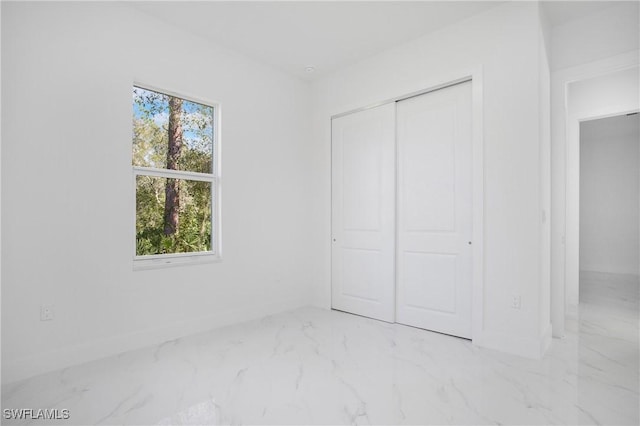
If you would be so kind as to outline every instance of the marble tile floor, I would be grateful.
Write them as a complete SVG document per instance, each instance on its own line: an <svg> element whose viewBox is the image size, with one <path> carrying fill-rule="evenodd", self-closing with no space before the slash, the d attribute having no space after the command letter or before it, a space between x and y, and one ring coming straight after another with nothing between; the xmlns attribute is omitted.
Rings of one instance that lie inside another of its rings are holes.
<svg viewBox="0 0 640 426"><path fill-rule="evenodd" d="M158 424L162 425L207 424L563 424L639 425L638 281L595 274L583 277L580 308L564 339L554 339L550 350L542 360L532 360L475 347L466 340L396 324L389 324L349 314L310 307L292 311L80 365L2 387L2 408L68 408L70 419L55 421L3 421L3 424Z"/></svg>

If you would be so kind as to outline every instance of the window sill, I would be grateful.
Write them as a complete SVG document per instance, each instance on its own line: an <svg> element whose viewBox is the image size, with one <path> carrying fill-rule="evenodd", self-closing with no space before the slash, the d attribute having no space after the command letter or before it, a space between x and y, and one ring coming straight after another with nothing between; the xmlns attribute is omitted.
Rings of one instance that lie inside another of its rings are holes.
<svg viewBox="0 0 640 426"><path fill-rule="evenodd" d="M182 266L218 263L222 261L222 258L218 255L211 253L201 254L186 254L170 255L154 256L150 258L140 257L135 257L133 261L133 271L158 269Z"/></svg>

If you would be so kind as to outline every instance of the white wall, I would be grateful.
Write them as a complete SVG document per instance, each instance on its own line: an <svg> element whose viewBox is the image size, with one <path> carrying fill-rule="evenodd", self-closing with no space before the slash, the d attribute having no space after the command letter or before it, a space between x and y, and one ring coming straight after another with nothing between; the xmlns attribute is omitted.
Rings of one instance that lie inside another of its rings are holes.
<svg viewBox="0 0 640 426"><path fill-rule="evenodd" d="M323 281L316 291L316 303L326 307L330 306L330 203L330 119L331 115L430 87L462 76L475 69L482 68L484 159L484 297L482 333L473 340L482 345L528 356L539 356L550 332L549 319L541 317L548 300L541 300L541 206L541 106L539 102L544 85L540 79L540 22L537 3L518 2L502 5L433 34L426 36L370 58L314 83L315 109L314 132L317 136L315 153L321 171L312 190L324 195L322 215L324 226L317 230L315 238L324 238L324 267L322 274ZM511 300L514 295L522 296L521 310L511 308Z"/></svg>
<svg viewBox="0 0 640 426"><path fill-rule="evenodd" d="M640 161L640 115L628 116L624 115L615 117L582 122L580 128L580 270L638 275L640 249L639 245Z"/></svg>
<svg viewBox="0 0 640 426"><path fill-rule="evenodd" d="M624 2L617 2L612 6L553 28L551 34L552 43L551 68L555 70L580 65L640 48L639 1L626 1Z"/></svg>
<svg viewBox="0 0 640 426"><path fill-rule="evenodd" d="M1 156L2 148L2 101L2 56L0 53L0 189L2 188L2 154ZM0 292L1 294L2 282L2 210L2 191L0 190ZM3 2L0 2L0 24L2 21L2 16ZM0 340L0 366L2 362L2 349L1 337ZM2 316L1 314L2 310L1 303L0 304L0 331L2 327ZM0 28L0 46L2 46L2 32ZM0 401L1 399L1 391L0 389Z"/></svg>
<svg viewBox="0 0 640 426"><path fill-rule="evenodd" d="M111 3L2 3L2 370L4 382L215 327L307 304L318 252L308 230L320 227L314 221L316 199L310 191L314 151L309 150L309 85L159 22L123 5ZM131 161L131 92L133 80L222 104L223 188L223 259L222 263L132 272L133 200ZM39 322L40 304L55 304L55 321Z"/></svg>
<svg viewBox="0 0 640 426"><path fill-rule="evenodd" d="M542 223L540 241L540 297L541 304L540 323L540 332L543 336L550 323L551 259L550 251L551 247L551 169L550 156L551 148L550 143L551 131L550 127L551 113L551 105L550 100L551 96L550 67L549 61L551 50L551 26L542 6L539 10L540 16L539 43L539 117L540 139L540 201L542 212ZM545 344L550 344L551 336L545 335L550 340Z"/></svg>
<svg viewBox="0 0 640 426"><path fill-rule="evenodd" d="M603 75L569 83L567 104L569 111L569 115L581 118L598 117L613 114L619 111L628 111L637 108L639 99L639 92L640 70L637 66Z"/></svg>

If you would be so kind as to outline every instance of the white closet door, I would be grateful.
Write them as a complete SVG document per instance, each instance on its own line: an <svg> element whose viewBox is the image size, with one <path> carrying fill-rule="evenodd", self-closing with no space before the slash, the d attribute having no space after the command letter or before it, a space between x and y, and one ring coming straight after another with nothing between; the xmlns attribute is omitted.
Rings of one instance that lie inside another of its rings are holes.
<svg viewBox="0 0 640 426"><path fill-rule="evenodd" d="M388 104L342 117L332 119L332 308L390 322L394 322L395 294L395 153L395 105Z"/></svg>
<svg viewBox="0 0 640 426"><path fill-rule="evenodd" d="M397 107L398 179L398 282L396 322L467 338L471 338L472 263L470 242L472 233L471 83L467 82L398 102Z"/></svg>

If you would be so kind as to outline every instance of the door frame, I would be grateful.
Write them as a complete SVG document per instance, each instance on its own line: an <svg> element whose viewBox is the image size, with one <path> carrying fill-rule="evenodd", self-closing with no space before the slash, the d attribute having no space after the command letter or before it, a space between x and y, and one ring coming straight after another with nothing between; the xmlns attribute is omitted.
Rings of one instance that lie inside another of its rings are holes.
<svg viewBox="0 0 640 426"><path fill-rule="evenodd" d="M421 89L330 116L330 123L335 118L377 107L388 103L400 101L458 84L470 81L472 94L472 209L472 275L471 279L472 295L472 342L477 345L481 344L483 334L484 314L483 310L484 294L484 150L483 127L483 71L482 66L475 66L453 74L448 79L433 81L423 84ZM395 250L397 263L397 232ZM398 159L396 154L396 173L397 171ZM396 198L398 189L396 180ZM396 213L396 230L398 218ZM331 233L333 230L333 223L331 223ZM334 208L331 204L331 213ZM333 180L330 187L333 188ZM328 283L332 288L332 282Z"/></svg>
<svg viewBox="0 0 640 426"><path fill-rule="evenodd" d="M551 217L552 230L551 243L551 318L553 337L562 338L565 334L565 322L567 310L567 300L566 296L567 282L578 278L579 263L571 252L572 248L579 248L579 241L574 229L579 229L579 217L575 217L580 208L575 205L575 192L580 190L570 183L576 179L570 176L570 168L579 161L579 127L580 121L624 113L623 109L617 110L601 111L594 114L577 115L568 110L569 84L637 67L640 63L640 51L636 50L593 62L559 70L552 73L551 80L551 186L552 190Z"/></svg>
<svg viewBox="0 0 640 426"><path fill-rule="evenodd" d="M614 108L605 113L591 114L569 114L567 120L567 166L566 201L566 252L565 257L566 261L565 284L565 308L569 314L576 314L573 310L579 302L579 295L580 281L579 277L580 269L579 251L580 245L580 180L582 164L580 158L581 139L580 126L583 122L619 116L640 112L638 108L630 109L620 109Z"/></svg>

